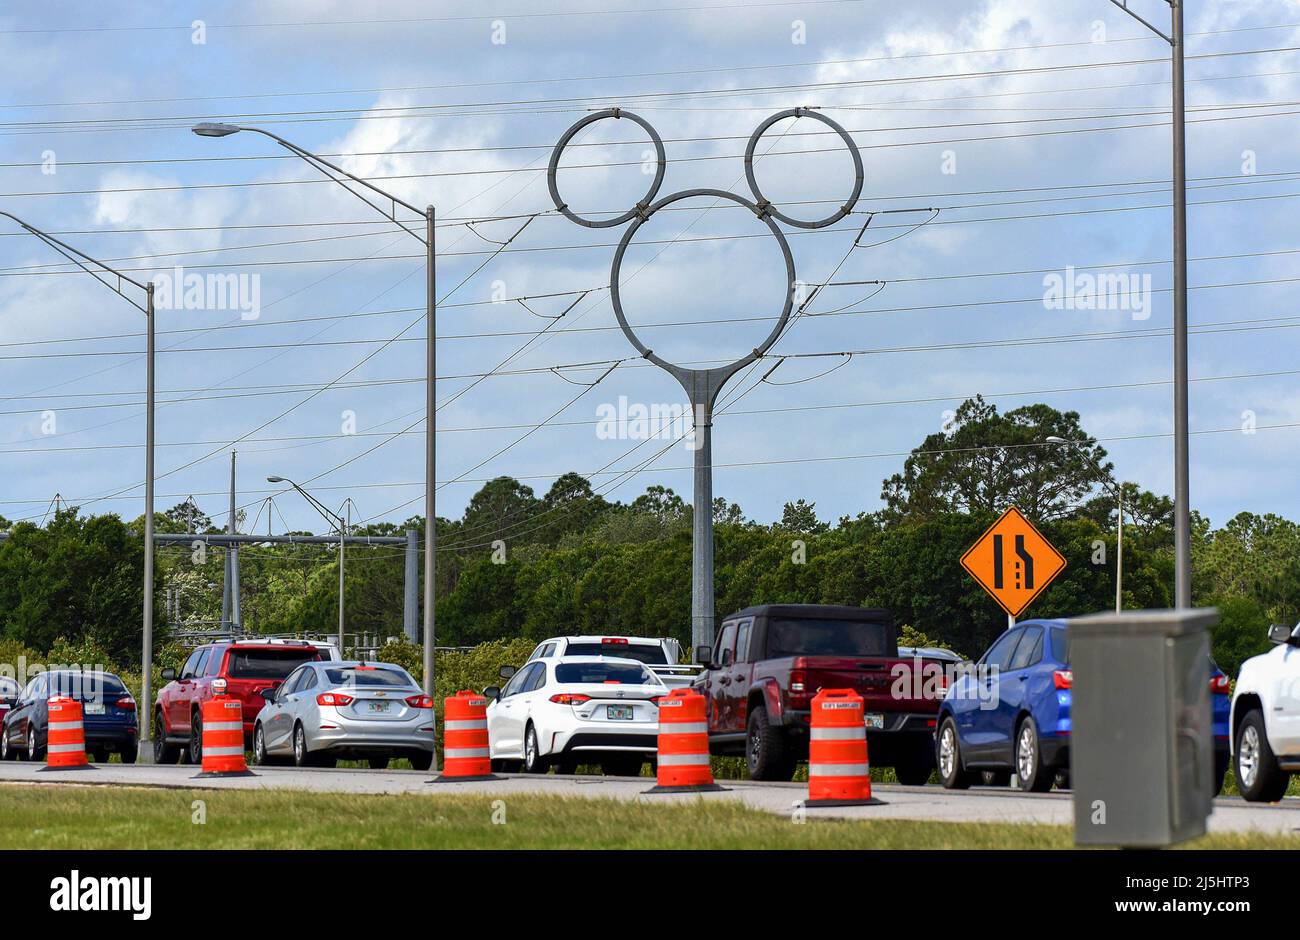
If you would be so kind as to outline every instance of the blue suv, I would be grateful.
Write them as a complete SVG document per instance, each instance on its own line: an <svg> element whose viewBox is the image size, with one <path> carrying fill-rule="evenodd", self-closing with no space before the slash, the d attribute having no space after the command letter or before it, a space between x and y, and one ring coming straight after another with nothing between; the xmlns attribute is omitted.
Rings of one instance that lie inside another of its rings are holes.
<svg viewBox="0 0 1300 940"><path fill-rule="evenodd" d="M974 783L981 772L989 772L994 782L1008 779L1014 770L1022 790L1044 793L1052 787L1059 771L1068 771L1072 674L1069 667L1068 642L1065 620L1036 620L1019 623L997 639L972 670L961 672L949 689L939 711L936 752L939 775L945 788L964 789Z"/></svg>

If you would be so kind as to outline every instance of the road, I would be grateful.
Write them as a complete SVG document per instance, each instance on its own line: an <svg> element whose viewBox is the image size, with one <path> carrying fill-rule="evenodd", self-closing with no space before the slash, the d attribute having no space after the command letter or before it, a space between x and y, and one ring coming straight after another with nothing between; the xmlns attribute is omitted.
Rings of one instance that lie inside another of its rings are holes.
<svg viewBox="0 0 1300 940"><path fill-rule="evenodd" d="M253 777L195 778L198 768L190 766L103 765L84 771L42 771L42 765L13 762L0 764L0 783L121 785L138 787L297 790L362 794L469 794L506 797L525 793L652 802L690 800L736 800L754 808L782 815L792 814L806 795L806 784L721 781L726 791L697 794L646 795L653 782L651 778L509 774L496 781L429 783L431 774L411 771L337 770L257 767ZM1027 794L1003 788L977 788L966 791L948 791L937 786L913 787L877 785L872 790L879 803L860 807L807 807L808 817L1072 825L1072 800L1069 793ZM1249 804L1237 796L1216 799L1209 826L1211 832L1257 831L1284 835L1300 833L1300 799L1289 798L1276 805Z"/></svg>

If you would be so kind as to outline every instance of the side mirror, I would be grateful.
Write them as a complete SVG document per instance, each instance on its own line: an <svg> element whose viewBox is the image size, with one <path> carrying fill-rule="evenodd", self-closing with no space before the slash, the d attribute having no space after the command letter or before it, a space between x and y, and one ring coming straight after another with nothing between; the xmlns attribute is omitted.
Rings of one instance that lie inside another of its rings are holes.
<svg viewBox="0 0 1300 940"><path fill-rule="evenodd" d="M1268 632L1268 638L1272 643L1280 645L1300 645L1300 639L1297 639L1292 636L1292 628L1286 625L1280 624L1271 625Z"/></svg>
<svg viewBox="0 0 1300 940"><path fill-rule="evenodd" d="M487 698L494 701L499 699L501 689L497 686L489 686L484 688L482 694Z"/></svg>
<svg viewBox="0 0 1300 940"><path fill-rule="evenodd" d="M697 664L704 665L706 668L712 665L711 657L712 651L710 646L701 645L695 648L694 657Z"/></svg>
<svg viewBox="0 0 1300 940"><path fill-rule="evenodd" d="M269 703L274 701L278 691L278 687L274 688L269 688L261 690L260 695L265 701Z"/></svg>
<svg viewBox="0 0 1300 940"><path fill-rule="evenodd" d="M517 670L514 666L505 665L500 667L498 674L500 678L508 680L516 674Z"/></svg>
<svg viewBox="0 0 1300 940"><path fill-rule="evenodd" d="M168 682L176 680L176 669L168 667L161 670L161 677L163 681Z"/></svg>

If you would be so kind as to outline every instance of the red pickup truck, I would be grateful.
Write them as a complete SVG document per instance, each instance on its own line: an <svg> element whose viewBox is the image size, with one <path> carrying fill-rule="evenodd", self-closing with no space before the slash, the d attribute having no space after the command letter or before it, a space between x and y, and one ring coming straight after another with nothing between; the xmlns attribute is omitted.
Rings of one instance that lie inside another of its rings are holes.
<svg viewBox="0 0 1300 940"><path fill-rule="evenodd" d="M171 668L162 670L162 678L169 683L159 691L154 708L153 741L156 764L174 764L185 750L190 763L200 763L202 739L201 704L213 696L212 683L217 679L225 680L228 695L241 700L245 747L250 749L256 715L266 703L261 694L263 690L276 688L295 669L304 662L326 659L320 648L311 644L224 640L199 647L191 655L178 675Z"/></svg>
<svg viewBox="0 0 1300 940"><path fill-rule="evenodd" d="M917 661L898 656L897 635L892 615L888 610L820 605L762 605L748 608L723 619L714 648L699 647L695 658L707 666L694 685L707 697L710 750L717 755L744 755L753 780L791 780L799 762L807 759L811 700L821 688L852 688L863 696L870 761L874 767L894 766L899 782L910 785L926 784L934 765L934 736L937 712L944 692L943 682L919 682Z"/></svg>

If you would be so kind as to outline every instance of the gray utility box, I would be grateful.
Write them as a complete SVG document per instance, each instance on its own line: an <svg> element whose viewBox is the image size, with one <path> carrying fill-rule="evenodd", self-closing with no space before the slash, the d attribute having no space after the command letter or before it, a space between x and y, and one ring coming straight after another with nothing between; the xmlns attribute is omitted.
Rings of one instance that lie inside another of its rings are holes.
<svg viewBox="0 0 1300 940"><path fill-rule="evenodd" d="M1215 609L1186 609L1097 614L1068 621L1072 686L1071 778L1073 787L1076 844L1146 847L1164 846L1203 835L1212 806L1213 748L1209 674L1209 630L1219 619Z"/></svg>

